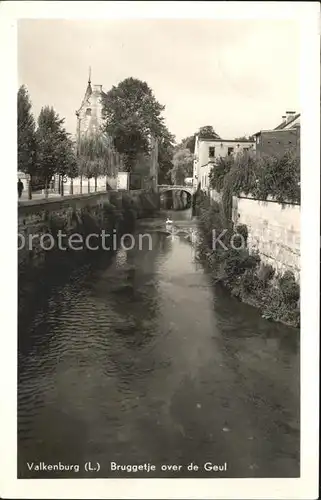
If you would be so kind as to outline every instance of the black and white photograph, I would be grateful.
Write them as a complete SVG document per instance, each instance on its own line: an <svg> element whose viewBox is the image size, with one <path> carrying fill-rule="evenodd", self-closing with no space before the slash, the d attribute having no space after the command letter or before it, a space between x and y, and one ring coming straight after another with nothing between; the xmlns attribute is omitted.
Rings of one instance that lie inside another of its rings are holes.
<svg viewBox="0 0 321 500"><path fill-rule="evenodd" d="M11 87L12 115L8 122L4 112L2 145L6 198L2 213L14 236L5 240L12 258L12 271L5 256L1 259L7 274L3 277L5 318L12 316L11 328L4 323L3 333L12 340L14 410L10 422L16 438L9 459L18 490L5 488L5 498L39 498L139 498L317 498L318 315L319 241L317 224L319 199L320 97L319 4L261 2L6 2L3 18L9 32L14 28L12 53L2 45L4 86ZM2 380L6 386L9 374L3 366Z"/></svg>

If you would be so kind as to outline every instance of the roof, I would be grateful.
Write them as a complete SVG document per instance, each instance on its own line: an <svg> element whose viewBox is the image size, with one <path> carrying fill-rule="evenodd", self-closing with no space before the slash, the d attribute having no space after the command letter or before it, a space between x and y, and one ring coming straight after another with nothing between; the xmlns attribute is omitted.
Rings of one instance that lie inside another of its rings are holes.
<svg viewBox="0 0 321 500"><path fill-rule="evenodd" d="M280 124L274 129L272 130L279 130L283 129L287 126L289 125L297 119L300 115L300 113L298 113L293 116L293 117L290 121L286 122L285 121Z"/></svg>
<svg viewBox="0 0 321 500"><path fill-rule="evenodd" d="M88 102L88 100L92 94L92 89L90 80L89 79L85 94L80 107L76 112L76 116L78 114L86 102Z"/></svg>
<svg viewBox="0 0 321 500"><path fill-rule="evenodd" d="M274 129L262 130L254 134L254 136L257 136L261 134L262 133L269 133L288 132L292 130L293 132L294 128L290 129Z"/></svg>
<svg viewBox="0 0 321 500"><path fill-rule="evenodd" d="M263 132L282 131L292 123L298 118L300 117L300 113L298 113L293 116L293 118L288 122L283 122L273 129L265 130L260 130L260 131L253 134L253 136L256 136ZM288 130L287 128L286 130Z"/></svg>
<svg viewBox="0 0 321 500"><path fill-rule="evenodd" d="M214 138L210 139L204 138L199 138L199 141L212 142L224 142L243 143L249 143L254 142L254 140L248 139L247 140L243 139L238 140L236 139L224 139L218 138L220 139Z"/></svg>
<svg viewBox="0 0 321 500"><path fill-rule="evenodd" d="M91 81L89 79L87 86L85 94L80 107L76 112L76 114L80 112L80 111L84 105L89 103L89 100L91 96L94 92L91 85ZM103 98L107 98L107 94L102 90L101 89L100 94Z"/></svg>

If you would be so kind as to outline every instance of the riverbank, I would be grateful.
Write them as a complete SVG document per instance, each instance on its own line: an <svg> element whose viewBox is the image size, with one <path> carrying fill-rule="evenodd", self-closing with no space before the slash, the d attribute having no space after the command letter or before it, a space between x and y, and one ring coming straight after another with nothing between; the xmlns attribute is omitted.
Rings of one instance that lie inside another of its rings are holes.
<svg viewBox="0 0 321 500"><path fill-rule="evenodd" d="M158 213L159 205L158 195L151 192L134 191L130 192L116 192L94 193L90 195L83 195L69 196L62 199L38 200L33 200L18 205L18 311L22 318L28 309L29 303L34 301L34 296L45 293L49 283L63 283L80 266L97 260L102 252L110 258L114 255L120 238L126 233L130 233L135 229L136 220L154 216Z"/></svg>
<svg viewBox="0 0 321 500"><path fill-rule="evenodd" d="M275 271L272 266L263 263L258 253L250 252L247 243L248 231L246 225L239 225L234 228L232 223L225 220L219 204L204 197L199 205L199 233L200 237L198 245L199 257L204 264L214 283L220 283L241 301L259 309L263 318L279 322L296 328L300 327L300 287L290 270L280 274ZM216 241L212 240L215 233ZM245 241L245 246L241 244Z"/></svg>

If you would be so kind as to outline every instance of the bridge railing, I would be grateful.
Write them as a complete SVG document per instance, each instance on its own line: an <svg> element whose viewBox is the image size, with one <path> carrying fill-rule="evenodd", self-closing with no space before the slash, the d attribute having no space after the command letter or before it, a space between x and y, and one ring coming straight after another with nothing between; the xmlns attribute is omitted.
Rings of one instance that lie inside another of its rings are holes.
<svg viewBox="0 0 321 500"><path fill-rule="evenodd" d="M189 189L193 189L193 186L185 185L158 185L158 188L167 188L176 189L174 188L180 189L184 189L188 188Z"/></svg>
<svg viewBox="0 0 321 500"><path fill-rule="evenodd" d="M175 190L180 190L189 192L191 195L195 190L193 186L179 185L158 185L158 191Z"/></svg>

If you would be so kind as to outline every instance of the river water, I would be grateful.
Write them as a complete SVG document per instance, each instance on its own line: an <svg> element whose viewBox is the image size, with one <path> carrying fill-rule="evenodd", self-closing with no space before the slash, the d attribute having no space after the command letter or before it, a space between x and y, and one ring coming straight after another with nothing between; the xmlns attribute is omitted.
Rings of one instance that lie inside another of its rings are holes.
<svg viewBox="0 0 321 500"><path fill-rule="evenodd" d="M96 264L80 267L67 283L50 288L30 314L29 320L19 324L19 338L24 340L19 357L18 419L18 477L119 477L120 473L111 470L111 461L120 465L154 463L158 471L146 473L122 473L125 477L299 477L299 331L264 320L255 309L239 302L219 287L214 289L201 265L195 261L195 252L185 237L164 233L164 218L141 222L137 232L151 234L152 249L148 249L149 241L140 248L118 252L112 262L100 257ZM50 464L80 464L80 471L37 472L29 468L40 461ZM169 213L178 228L194 223L188 211ZM160 471L161 464L181 464L181 471ZM202 469L206 461L228 470L211 472ZM101 466L99 471L84 472L83 464L88 461ZM191 462L199 465L199 472L187 472L185 468Z"/></svg>

